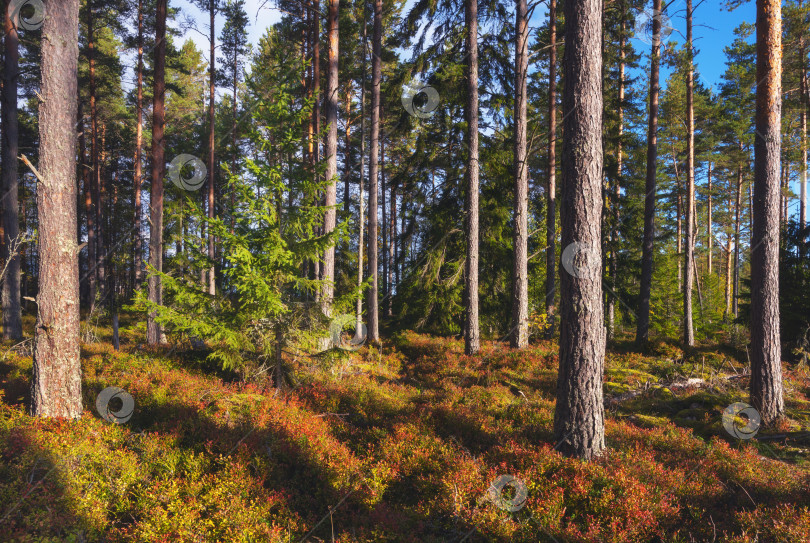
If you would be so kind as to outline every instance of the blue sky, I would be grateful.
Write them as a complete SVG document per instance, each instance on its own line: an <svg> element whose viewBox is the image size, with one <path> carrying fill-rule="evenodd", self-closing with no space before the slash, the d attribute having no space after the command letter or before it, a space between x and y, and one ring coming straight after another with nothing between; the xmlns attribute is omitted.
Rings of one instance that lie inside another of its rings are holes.
<svg viewBox="0 0 810 543"><path fill-rule="evenodd" d="M707 0L697 7L699 0L697 0L694 16L694 30L695 46L698 50L696 61L699 73L703 82L716 88L725 70L725 60L724 48L732 43L735 37L733 32L742 22L755 23L755 2L751 1L731 12L722 7L724 0ZM670 21L674 29L670 38L681 42L685 41L685 0L675 0L666 11L671 14ZM644 45L635 40L636 45Z"/></svg>
<svg viewBox="0 0 810 543"><path fill-rule="evenodd" d="M753 23L755 19L755 4L753 0L745 4L733 12L729 12L722 7L724 0L705 0L695 10L695 43L700 53L696 59L701 78L707 84L716 85L725 69L725 56L722 49L734 40L733 30L743 21ZM249 36L250 43L257 44L265 29L281 19L281 13L273 7L274 1L258 0L246 0L246 6L250 21ZM683 41L685 30L684 10L685 0L674 0L666 11L671 14L671 24L675 30L669 38ZM173 0L172 4L199 22L201 32L207 32L208 19L188 0ZM208 50L207 38L189 29L185 37L194 40L198 47L204 51ZM548 13L544 6L540 6L535 12L532 22L533 27L544 23ZM637 40L633 40L634 46L646 52L649 46ZM224 22L220 16L217 21L217 36ZM408 0L406 6L410 6L414 0ZM664 80L667 74L662 74Z"/></svg>

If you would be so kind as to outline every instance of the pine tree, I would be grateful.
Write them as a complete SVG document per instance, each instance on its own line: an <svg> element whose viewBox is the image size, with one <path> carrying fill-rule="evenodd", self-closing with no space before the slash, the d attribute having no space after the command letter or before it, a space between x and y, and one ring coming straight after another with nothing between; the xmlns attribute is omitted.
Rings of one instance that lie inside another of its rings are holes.
<svg viewBox="0 0 810 543"><path fill-rule="evenodd" d="M19 42L18 31L12 20L8 2L3 2L5 26L2 101L2 128L3 132L2 151L2 215L3 219L2 260L6 268L6 274L2 279L3 338L18 340L22 338L22 322L20 284L21 267L18 252L23 239L20 235L19 220L18 175L18 110Z"/></svg>
<svg viewBox="0 0 810 543"><path fill-rule="evenodd" d="M604 414L602 380L604 371L605 337L602 291L601 261L592 257L601 243L602 184L603 154L601 139L602 117L601 1L597 0L566 1L564 11L566 26L563 64L566 86L563 102L563 156L561 208L562 246L567 248L579 243L573 270L561 271L560 338L560 363L554 421L554 435L560 451L567 455L588 459L600 454L605 446Z"/></svg>
<svg viewBox="0 0 810 543"><path fill-rule="evenodd" d="M642 268L636 338L636 344L645 345L649 339L650 317L650 299L652 286L654 251L655 228L656 186L658 142L657 138L660 83L661 15L662 0L653 0L652 43L649 94L650 92L647 145L646 188L644 212L644 228L642 244Z"/></svg>
<svg viewBox="0 0 810 543"><path fill-rule="evenodd" d="M166 38L167 0L157 0L156 24L155 29L153 114L152 129L152 186L150 200L150 233L149 258L150 274L148 280L148 301L155 305L162 304L162 285L160 273L163 269L163 209L165 166L164 134L165 128L165 94ZM147 341L151 346L162 342L163 336L161 328L154 311L150 311L147 316Z"/></svg>
<svg viewBox="0 0 810 543"><path fill-rule="evenodd" d="M753 223L751 261L751 375L750 389L751 403L759 412L765 425L772 425L785 414L782 381L779 306L779 181L781 150L781 117L782 33L781 2L777 0L757 0L757 66L755 159L754 164L755 174L753 205Z"/></svg>
<svg viewBox="0 0 810 543"><path fill-rule="evenodd" d="M82 412L80 345L79 281L76 204L77 200L75 155L77 107L79 0L53 0L46 3L47 14L42 31L42 77L39 125L40 133L40 167L37 200L39 236L39 292L36 299L38 308L34 353L31 412L34 416L64 418L79 418Z"/></svg>

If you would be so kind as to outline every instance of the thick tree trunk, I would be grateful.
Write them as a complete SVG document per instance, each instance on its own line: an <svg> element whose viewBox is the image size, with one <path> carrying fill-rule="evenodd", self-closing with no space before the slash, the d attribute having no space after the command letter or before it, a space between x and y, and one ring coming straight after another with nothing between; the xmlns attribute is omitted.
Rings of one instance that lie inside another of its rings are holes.
<svg viewBox="0 0 810 543"><path fill-rule="evenodd" d="M64 418L79 418L82 412L80 348L79 278L77 233L76 142L79 0L48 0L46 4L47 16L43 25L41 62L42 78L41 93L44 99L40 106L39 118L40 142L40 181L37 192L39 240L39 292L37 296L38 315L35 336L31 410L33 416Z"/></svg>
<svg viewBox="0 0 810 543"><path fill-rule="evenodd" d="M694 346L694 331L692 309L692 293L695 273L694 256L694 229L695 167L694 134L694 106L693 102L694 86L693 39L692 29L693 13L693 5L692 0L686 0L687 44L688 65L686 86L687 132L687 179L686 202L686 245L684 271L684 295L683 299L684 311L684 321L683 338L684 346L689 347Z"/></svg>
<svg viewBox="0 0 810 543"><path fill-rule="evenodd" d="M554 423L554 437L560 451L567 455L588 459L600 454L605 447L604 413L602 385L604 368L605 336L602 296L602 268L600 255L601 231L603 155L602 144L602 77L600 0L572 0L565 3L564 13L566 22L564 59L563 142L561 213L562 238L561 245L567 249L573 244L578 244L574 262L576 275L561 269L561 315L559 368Z"/></svg>
<svg viewBox="0 0 810 543"><path fill-rule="evenodd" d="M3 189L2 212L3 227L2 258L7 267L6 275L3 281L2 299L3 317L3 338L17 340L22 338L21 302L20 293L21 259L19 255L11 252L20 249L16 245L19 241L18 161L18 74L19 44L17 30L12 21L8 8L5 12L4 67L2 97L2 185Z"/></svg>
<svg viewBox="0 0 810 543"><path fill-rule="evenodd" d="M143 269L142 265L143 253L142 222L141 193L143 177L142 168L143 128L143 77L144 69L143 54L144 46L143 23L143 0L138 0L138 46L136 105L136 144L134 160L134 224L135 236L133 264L135 288L139 286L143 280Z"/></svg>
<svg viewBox="0 0 810 543"><path fill-rule="evenodd" d="M339 0L328 0L327 32L328 36L328 54L327 85L325 105L326 112L327 133L325 145L327 186L326 191L326 204L327 208L324 218L324 233L328 234L334 231L336 224L337 145L338 75L339 36L338 17ZM324 314L330 315L334 292L335 250L335 246L331 245L324 251L323 277L324 283L321 298L321 307Z"/></svg>
<svg viewBox="0 0 810 543"><path fill-rule="evenodd" d="M548 114L549 122L548 145L548 180L546 190L546 200L547 204L546 217L546 289L545 303L548 327L547 332L547 337L553 337L556 315L556 231L556 137L557 127L556 114L557 106L556 79L557 57L556 24L557 0L549 0L549 27L550 33L549 56L549 91Z"/></svg>
<svg viewBox="0 0 810 543"><path fill-rule="evenodd" d="M653 20L653 40L651 53L650 96L647 143L647 164L646 169L644 227L642 246L642 265L636 343L640 345L646 344L649 339L650 317L650 300L654 259L655 215L656 195L657 145L658 113L660 85L659 81L661 20L656 16ZM661 13L661 0L653 0L653 9L656 14Z"/></svg>
<svg viewBox="0 0 810 543"><path fill-rule="evenodd" d="M514 257L512 303L512 328L510 336L510 345L515 348L525 348L528 344L528 270L527 266L528 254L528 167L526 159L527 151L527 83L528 57L528 9L526 0L516 0L515 46L515 89L514 112L515 131L514 140L514 214L515 218L514 237Z"/></svg>
<svg viewBox="0 0 810 543"><path fill-rule="evenodd" d="M165 77L167 0L157 0L156 21L156 43L154 51L154 88L153 111L152 152L152 188L150 202L150 239L149 262L152 273L162 271L163 249L163 200L165 169L164 135L165 123ZM162 328L155 320L155 313L151 311L147 317L147 340L149 345L156 345L162 341ZM148 281L148 299L153 303L162 304L162 282L159 276L151 275Z"/></svg>
<svg viewBox="0 0 810 543"><path fill-rule="evenodd" d="M480 348L480 336L478 310L478 265L479 219L478 215L479 197L478 97L478 24L477 19L478 7L477 0L465 0L466 52L467 56L466 69L467 99L465 109L467 124L467 137L468 155L465 175L467 196L466 201L466 241L467 245L465 303L465 354L477 354Z"/></svg>
<svg viewBox="0 0 810 543"><path fill-rule="evenodd" d="M215 26L215 20L216 4L215 0L209 0L210 37L209 35L210 46L209 73L209 110L208 114L209 122L208 147L208 187L207 200L209 221L213 220L215 216L215 150L215 111L216 65L215 49L216 45ZM210 225L207 227L208 257L213 263L208 271L208 293L213 296L216 292L215 258L215 241Z"/></svg>
<svg viewBox="0 0 810 543"><path fill-rule="evenodd" d="M772 425L784 415L784 405L781 366L779 297L779 221L778 208L779 166L781 150L781 97L782 53L781 0L757 0L757 68L755 162L751 272L751 370L750 391L751 403L759 412L765 425Z"/></svg>
<svg viewBox="0 0 810 543"><path fill-rule="evenodd" d="M369 191L368 260L369 272L372 277L371 288L368 294L368 337L370 342L379 342L378 263L378 174L380 117L381 52L382 30L382 0L374 0L374 17L372 43L372 72L371 123L369 169Z"/></svg>

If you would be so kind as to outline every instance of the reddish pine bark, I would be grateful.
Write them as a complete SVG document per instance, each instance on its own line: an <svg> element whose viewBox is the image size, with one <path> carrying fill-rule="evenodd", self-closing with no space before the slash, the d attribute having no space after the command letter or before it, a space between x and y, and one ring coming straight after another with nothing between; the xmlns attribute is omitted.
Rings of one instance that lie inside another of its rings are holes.
<svg viewBox="0 0 810 543"><path fill-rule="evenodd" d="M780 0L757 0L757 63L756 122L751 269L751 370L750 391L751 403L759 412L765 425L772 425L784 415L784 407L781 362L779 297L779 182L781 147L781 133L782 17Z"/></svg>
<svg viewBox="0 0 810 543"><path fill-rule="evenodd" d="M42 101L39 114L40 158L40 178L37 193L39 239L39 292L37 296L37 322L35 336L31 411L34 416L62 418L79 418L82 411L80 349L79 278L77 232L76 143L79 0L49 0L45 5L47 13L42 30Z"/></svg>
<svg viewBox="0 0 810 543"><path fill-rule="evenodd" d="M165 124L165 77L167 0L157 0L155 51L154 52L154 88L153 111L152 152L152 189L150 201L150 240L149 263L152 273L162 271L163 253L163 207L165 166L164 136ZM156 321L154 312L150 312L147 318L147 340L149 345L156 345L162 341L162 329ZM159 276L150 275L148 282L148 299L153 303L158 304L162 303L162 283Z"/></svg>
<svg viewBox="0 0 810 543"><path fill-rule="evenodd" d="M336 224L337 144L338 130L337 121L338 99L338 71L339 37L338 14L339 0L328 0L327 32L328 36L328 54L327 85L325 106L326 112L327 133L325 145L327 186L325 196L327 209L324 218L324 233L328 234L334 231ZM323 277L324 283L321 298L321 306L323 313L330 316L334 293L335 247L333 243L324 251Z"/></svg>

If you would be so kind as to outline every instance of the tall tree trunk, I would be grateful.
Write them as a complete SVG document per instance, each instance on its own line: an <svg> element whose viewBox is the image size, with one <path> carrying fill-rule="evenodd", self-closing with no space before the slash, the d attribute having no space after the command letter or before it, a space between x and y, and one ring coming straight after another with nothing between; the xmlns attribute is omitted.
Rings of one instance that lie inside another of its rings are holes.
<svg viewBox="0 0 810 543"><path fill-rule="evenodd" d="M618 285L618 269L617 257L619 241L619 231L618 233L620 215L619 206L621 191L623 168L623 135L625 90L626 28L626 17L625 4L623 0L620 3L621 22L620 26L618 101L617 168L616 180L614 189L613 222L611 233L610 270L610 275L613 285L613 291L608 297L608 324L607 328L608 340L613 340L615 336L615 320L616 292Z"/></svg>
<svg viewBox="0 0 810 543"><path fill-rule="evenodd" d="M732 315L732 252L732 226L729 222L726 232L726 244L725 281L726 279L725 290L725 302L726 308L725 313L725 317L728 322ZM731 207L731 203L729 200L729 210Z"/></svg>
<svg viewBox="0 0 810 543"><path fill-rule="evenodd" d="M98 242L104 250L99 256L99 284L102 290L103 295L102 302L109 302L108 298L110 294L108 287L109 283L108 260L112 251L109 248L109 222L110 215L105 207L105 203L107 200L107 184L105 181L107 173L106 135L107 131L107 124L100 120L100 136L98 150L98 165L97 188L98 192L97 205Z"/></svg>
<svg viewBox="0 0 810 543"><path fill-rule="evenodd" d="M732 298L732 311L735 318L739 317L738 316L739 284L740 270L740 255L741 237L740 233L741 225L742 200L743 172L742 165L738 165L736 190L735 199L735 221L734 230L735 234L734 251L733 295ZM742 144L740 146L742 150Z"/></svg>
<svg viewBox="0 0 810 543"><path fill-rule="evenodd" d="M748 190L748 196L749 218L749 228L752 233L753 231L753 182L749 183Z"/></svg>
<svg viewBox="0 0 810 543"><path fill-rule="evenodd" d="M808 167L807 160L808 151L807 134L808 91L808 82L805 67L807 60L807 52L805 46L805 35L803 32L800 37L800 53L802 61L802 66L800 74L800 129L801 133L800 182L800 226L803 229L807 223L807 171ZM799 5L802 6L801 0Z"/></svg>
<svg viewBox="0 0 810 543"><path fill-rule="evenodd" d="M154 88L153 111L152 152L152 188L150 202L150 239L149 262L152 273L162 271L163 251L163 206L165 167L164 134L165 124L165 77L167 0L157 0L156 21L156 31L154 55ZM151 311L147 317L147 340L149 345L156 345L162 341L162 329L155 319L156 313ZM150 275L148 282L148 298L151 303L162 304L162 283L159 276Z"/></svg>
<svg viewBox="0 0 810 543"><path fill-rule="evenodd" d="M588 459L600 454L605 447L604 413L602 383L604 370L605 336L602 296L602 268L600 255L601 233L603 154L602 145L602 112L603 106L600 44L602 39L601 22L601 0L570 0L565 2L564 13L566 23L564 56L563 143L561 212L562 246L567 248L575 242L585 250L578 252L576 263L579 267L576 276L561 270L561 315L559 368L554 423L554 438L562 454Z"/></svg>
<svg viewBox="0 0 810 543"><path fill-rule="evenodd" d="M94 219L96 232L96 260L93 264L97 288L101 289L103 294L105 280L104 265L105 258L104 231L102 222L101 197L101 179L98 138L98 128L97 93L95 53L93 0L88 0L86 7L87 11L88 41L88 51L91 116L91 131L92 192L94 211ZM91 308L95 307L95 297L91 302Z"/></svg>
<svg viewBox="0 0 810 543"><path fill-rule="evenodd" d="M87 232L87 287L84 293L87 307L91 307L95 298L96 284L94 269L96 261L95 214L93 206L92 191L92 169L86 143L86 129L82 103L79 99L78 107L79 129L79 147L80 167L85 203L85 213Z"/></svg>
<svg viewBox="0 0 810 543"><path fill-rule="evenodd" d="M327 131L325 153L327 162L326 169L327 184L326 191L326 204L327 208L324 218L324 233L328 234L334 231L336 224L337 145L338 77L339 34L338 17L339 0L328 0L327 32L328 36L328 59L326 101L325 100ZM325 251L324 256L323 292L321 298L321 308L326 315L330 315L334 292L335 247L332 243Z"/></svg>
<svg viewBox="0 0 810 543"><path fill-rule="evenodd" d="M396 219L397 211L396 207L397 197L397 190L396 179L394 176L391 180L389 208L390 209L388 219L389 223L388 248L388 275L387 279L388 285L387 316L393 318L394 273L396 266L395 253L397 232L396 231Z"/></svg>
<svg viewBox="0 0 810 543"><path fill-rule="evenodd" d="M387 196L385 148L385 139L382 138L380 144L380 175L381 217L382 227L381 227L382 257L382 300L386 302L389 295L388 269L389 271L388 244Z"/></svg>
<svg viewBox="0 0 810 543"><path fill-rule="evenodd" d="M681 185L680 174L674 142L671 142L672 155L672 159L676 181L675 188L676 216L676 251L678 262L678 271L677 275L678 287L678 292L683 294L683 263L681 259L681 255L683 251L683 225L682 221L683 213L683 205Z"/></svg>
<svg viewBox="0 0 810 543"><path fill-rule="evenodd" d="M686 88L687 128L687 180L686 203L686 246L684 274L684 317L683 342L686 347L694 347L694 333L692 309L692 293L695 273L694 256L694 229L695 169L694 132L694 106L693 102L694 86L693 36L692 32L693 10L693 0L686 0L687 44L687 50L688 64Z"/></svg>
<svg viewBox="0 0 810 543"><path fill-rule="evenodd" d="M39 109L40 165L40 181L37 192L39 240L39 292L37 296L38 315L35 336L31 411L33 416L63 418L79 418L82 412L80 349L79 279L77 233L76 142L79 0L49 0L46 4L47 13L42 32L41 70L42 76L41 93L44 99Z"/></svg>
<svg viewBox="0 0 810 543"><path fill-rule="evenodd" d="M321 152L321 92L320 81L321 83L320 64L320 0L313 0L312 4L313 8L312 31L313 48L312 52L313 82L314 106L313 111L313 128L315 136L314 143L314 163L319 164L322 157Z"/></svg>
<svg viewBox="0 0 810 543"><path fill-rule="evenodd" d="M636 341L641 346L649 341L650 314L650 303L654 258L655 217L656 195L657 145L658 113L660 85L659 81L660 59L661 20L659 15L653 18L653 35L651 55L650 90L650 98L647 141L647 156L645 193L644 229L642 245L642 267ZM660 14L661 10L661 0L653 0L653 9L655 14Z"/></svg>
<svg viewBox="0 0 810 543"><path fill-rule="evenodd" d="M556 80L557 58L556 23L557 0L549 0L549 27L550 33L549 56L549 91L548 114L549 122L548 145L548 180L546 190L547 209L546 214L546 289L545 303L548 327L547 332L547 337L552 337L554 333L556 314L555 300L556 296L556 194L556 141L557 124L556 117L557 103Z"/></svg>
<svg viewBox="0 0 810 543"><path fill-rule="evenodd" d="M402 261L400 257L402 250L402 238L405 234L405 195L407 186L395 185L396 191L401 195L399 201L399 211L394 206L394 219L391 221L393 225L392 228L394 232L394 284L399 294L399 276L402 265ZM399 216L400 226L399 231L397 231L397 216ZM391 316L393 316L393 301L391 304ZM396 196L393 201L396 202Z"/></svg>
<svg viewBox="0 0 810 543"><path fill-rule="evenodd" d="M354 159L352 154L351 131L352 124L351 120L352 108L352 99L353 91L352 82L351 78L347 83L345 102L345 119L344 144L345 148L344 155L344 171L343 178L344 184L343 205L343 209L347 216L350 211L350 182Z"/></svg>
<svg viewBox="0 0 810 543"><path fill-rule="evenodd" d="M209 110L208 114L209 122L208 147L208 189L207 200L209 221L213 221L215 214L215 127L215 109L216 65L215 49L216 45L215 26L216 0L208 0L209 4L210 34L209 85ZM207 227L208 257L212 263L208 273L208 293L213 296L216 292L215 258L215 249L214 236L210 224Z"/></svg>
<svg viewBox="0 0 810 543"><path fill-rule="evenodd" d="M527 153L527 81L528 59L528 9L526 0L516 0L515 45L515 88L514 111L515 132L514 139L514 212L515 218L512 305L512 330L510 336L510 345L515 348L524 348L528 343L528 215L528 174L526 157Z"/></svg>
<svg viewBox="0 0 810 543"><path fill-rule="evenodd" d="M789 196L790 184L790 160L786 157L784 161L784 165L781 170L782 174L782 187L781 191L782 199L782 223L787 225L788 217L788 213L790 200Z"/></svg>
<svg viewBox="0 0 810 543"><path fill-rule="evenodd" d="M314 104L312 112L312 128L314 136L312 143L313 147L312 159L313 163L313 170L316 180L320 181L321 177L318 170L321 160L321 124L320 51L320 17L321 13L320 0L312 0L312 7L311 31L312 43L312 89L314 100ZM315 275L318 280L322 280L324 273L324 265L322 254L315 262L316 267ZM326 201L319 191L317 198L317 205L323 205ZM322 288L316 291L316 301L320 303ZM318 230L319 234L323 234L323 228L319 225Z"/></svg>
<svg viewBox="0 0 810 543"><path fill-rule="evenodd" d="M237 143L238 136L237 131L238 122L237 115L237 103L239 80L238 70L239 60L238 49L234 46L233 56L231 60L234 67L232 81L232 115L231 138L231 152L232 152L230 169L232 175L238 175L237 166L239 150ZM229 209L230 207L230 232L233 233L235 225L235 190L229 190L230 196Z"/></svg>
<svg viewBox="0 0 810 543"><path fill-rule="evenodd" d="M362 288L364 272L364 258L363 254L364 242L364 194L366 135L365 115L366 107L367 50L367 18L366 9L367 3L363 3L362 57L362 76L360 94L361 109L360 120L361 141L359 177L358 244L358 279L357 283L358 289ZM362 294L358 294L356 302L356 334L359 338L362 324Z"/></svg>
<svg viewBox="0 0 810 543"><path fill-rule="evenodd" d="M379 146L380 116L381 52L382 30L382 0L374 0L374 17L372 43L372 72L371 123L369 167L369 189L368 262L369 272L372 276L371 288L368 294L368 336L370 342L379 342L378 267L378 172Z"/></svg>
<svg viewBox="0 0 810 543"><path fill-rule="evenodd" d="M2 185L3 189L2 212L3 229L2 250L2 259L7 267L2 291L3 327L3 338L17 340L22 338L21 302L20 293L21 259L17 253L20 233L19 225L18 176L18 95L18 33L7 8L5 12L4 67L2 97Z"/></svg>
<svg viewBox="0 0 810 543"><path fill-rule="evenodd" d="M750 391L751 403L759 412L765 425L772 425L784 415L784 405L781 366L779 296L779 220L778 209L779 165L781 150L781 133L782 17L780 0L757 0L757 65L756 114L755 165L751 267L751 370Z"/></svg>
<svg viewBox="0 0 810 543"><path fill-rule="evenodd" d="M468 154L466 172L466 239L467 245L465 303L465 354L477 354L480 348L480 336L478 310L478 267L479 219L478 215L479 199L479 159L478 136L478 47L477 43L478 31L477 15L478 11L477 0L465 0L466 51L467 55L466 69L467 101L465 109L467 124L467 138Z"/></svg>
<svg viewBox="0 0 810 543"><path fill-rule="evenodd" d="M313 0L309 18L310 28L311 51L312 57L310 77L310 95L314 101L310 122L310 132L309 152L312 175L317 182L321 179L318 170L321 158L320 151L320 116L321 112L320 79L320 0ZM321 280L323 272L321 254L314 261L314 279ZM322 288L315 291L315 302L320 303ZM319 191L315 198L315 204L320 205L324 204ZM319 234L323 233L320 225L317 229Z"/></svg>
<svg viewBox="0 0 810 543"><path fill-rule="evenodd" d="M713 215L712 200L713 196L712 179L712 163L708 162L707 179L707 269L709 277L713 272Z"/></svg>
<svg viewBox="0 0 810 543"><path fill-rule="evenodd" d="M136 98L136 144L134 160L134 224L135 236L133 266L135 287L139 286L143 280L143 271L142 267L143 251L142 222L141 193L143 177L142 170L143 126L143 75L144 69L143 54L144 46L143 23L143 0L138 0L138 39Z"/></svg>

